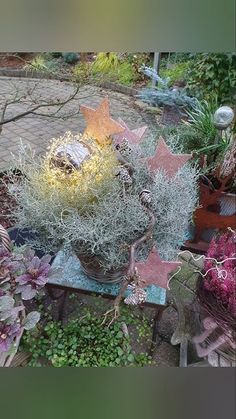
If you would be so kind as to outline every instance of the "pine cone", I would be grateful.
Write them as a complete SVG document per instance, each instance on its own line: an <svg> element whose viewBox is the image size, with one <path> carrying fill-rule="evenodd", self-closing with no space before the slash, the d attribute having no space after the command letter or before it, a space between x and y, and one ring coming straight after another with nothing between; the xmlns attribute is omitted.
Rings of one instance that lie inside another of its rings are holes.
<svg viewBox="0 0 236 419"><path fill-rule="evenodd" d="M117 143L116 148L120 153L124 152L129 153L131 152L131 148L130 148L128 140L125 138L124 137L121 143L122 144L118 144Z"/></svg>
<svg viewBox="0 0 236 419"><path fill-rule="evenodd" d="M130 284L129 289L133 289L134 290L133 293L124 299L124 303L128 305L137 305L142 303L146 301L147 294L145 290L136 285Z"/></svg>
<svg viewBox="0 0 236 419"><path fill-rule="evenodd" d="M145 205L149 206L151 204L152 198L151 191L146 189L144 189L139 195L140 200L143 205Z"/></svg>
<svg viewBox="0 0 236 419"><path fill-rule="evenodd" d="M132 183L132 179L130 175L128 170L124 167L120 167L116 176L118 177L121 182L127 185L131 185Z"/></svg>

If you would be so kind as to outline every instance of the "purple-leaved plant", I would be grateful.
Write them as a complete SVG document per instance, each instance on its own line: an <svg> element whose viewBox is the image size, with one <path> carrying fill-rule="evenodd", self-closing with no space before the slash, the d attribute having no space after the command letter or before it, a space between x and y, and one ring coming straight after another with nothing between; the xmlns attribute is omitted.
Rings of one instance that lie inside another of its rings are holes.
<svg viewBox="0 0 236 419"><path fill-rule="evenodd" d="M26 258L25 263L25 272L17 277L16 278L16 283L18 284L16 288L16 293L21 293L22 299L27 300L32 298L36 295L37 291L41 290L45 285L47 283L51 268L50 263L51 258L48 254L40 259L37 256L33 256L31 260Z"/></svg>
<svg viewBox="0 0 236 419"><path fill-rule="evenodd" d="M16 324L7 324L3 322L0 321L0 351L5 352L9 351L13 343L15 338L20 335L21 331L21 327L20 324L14 323Z"/></svg>
<svg viewBox="0 0 236 419"><path fill-rule="evenodd" d="M34 310L26 315L26 309L22 301L31 299L44 287L52 273L50 264L51 256L47 255L41 258L36 257L34 251L30 249L19 250L10 252L0 246L0 366L4 366L8 351L13 347L13 343L18 342L18 347L23 329L29 330L35 326L40 318L40 314ZM9 358L7 362L9 366Z"/></svg>
<svg viewBox="0 0 236 419"><path fill-rule="evenodd" d="M1 285L1 281L5 280L6 281L7 279L10 280L11 275L15 275L22 267L21 262L22 256L19 255L15 256L8 251L4 249L0 246L0 283Z"/></svg>

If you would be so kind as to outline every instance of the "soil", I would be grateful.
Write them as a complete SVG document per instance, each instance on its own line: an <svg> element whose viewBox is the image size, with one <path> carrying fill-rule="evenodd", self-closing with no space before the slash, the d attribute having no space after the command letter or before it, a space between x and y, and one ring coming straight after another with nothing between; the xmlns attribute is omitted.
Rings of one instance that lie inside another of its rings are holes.
<svg viewBox="0 0 236 419"><path fill-rule="evenodd" d="M31 61L36 54L34 53L21 53L16 56L16 53L0 53L0 68L1 68L22 69L26 63L26 62Z"/></svg>
<svg viewBox="0 0 236 419"><path fill-rule="evenodd" d="M15 223L12 217L11 216L12 210L15 206L16 204L14 199L9 195L8 190L6 184L10 181L6 174L0 174L0 223L3 227L7 229L13 226Z"/></svg>

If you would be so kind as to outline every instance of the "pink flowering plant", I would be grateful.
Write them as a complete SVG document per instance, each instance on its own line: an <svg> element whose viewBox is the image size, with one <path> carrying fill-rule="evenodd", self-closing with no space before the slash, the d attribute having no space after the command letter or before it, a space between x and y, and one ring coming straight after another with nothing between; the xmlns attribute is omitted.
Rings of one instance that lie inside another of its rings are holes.
<svg viewBox="0 0 236 419"><path fill-rule="evenodd" d="M232 231L228 231L219 237L212 240L204 264L205 277L204 282L204 287L214 295L217 300L227 311L232 317L236 317L236 233Z"/></svg>
<svg viewBox="0 0 236 419"><path fill-rule="evenodd" d="M53 272L50 264L51 256L47 255L40 258L35 255L34 251L24 248L20 249L16 249L11 252L0 246L0 366L6 365L6 360L12 352L15 353L19 344L21 336L24 330L29 330L35 327L40 318L40 314L36 311L32 311L26 314L26 308L23 301L33 299L38 293L43 293L43 289Z"/></svg>

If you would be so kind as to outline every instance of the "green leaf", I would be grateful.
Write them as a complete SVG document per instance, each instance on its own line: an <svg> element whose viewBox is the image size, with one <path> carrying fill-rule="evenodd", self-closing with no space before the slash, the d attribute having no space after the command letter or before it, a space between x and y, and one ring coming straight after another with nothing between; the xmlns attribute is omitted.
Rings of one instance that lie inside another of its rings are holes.
<svg viewBox="0 0 236 419"><path fill-rule="evenodd" d="M118 355L121 356L122 356L124 352L121 347L118 347L117 350Z"/></svg>
<svg viewBox="0 0 236 419"><path fill-rule="evenodd" d="M23 324L25 330L29 330L34 328L40 319L40 313L36 311L33 311L29 313L25 320Z"/></svg>
<svg viewBox="0 0 236 419"><path fill-rule="evenodd" d="M129 354L127 358L129 362L134 362L134 358L133 354Z"/></svg>

